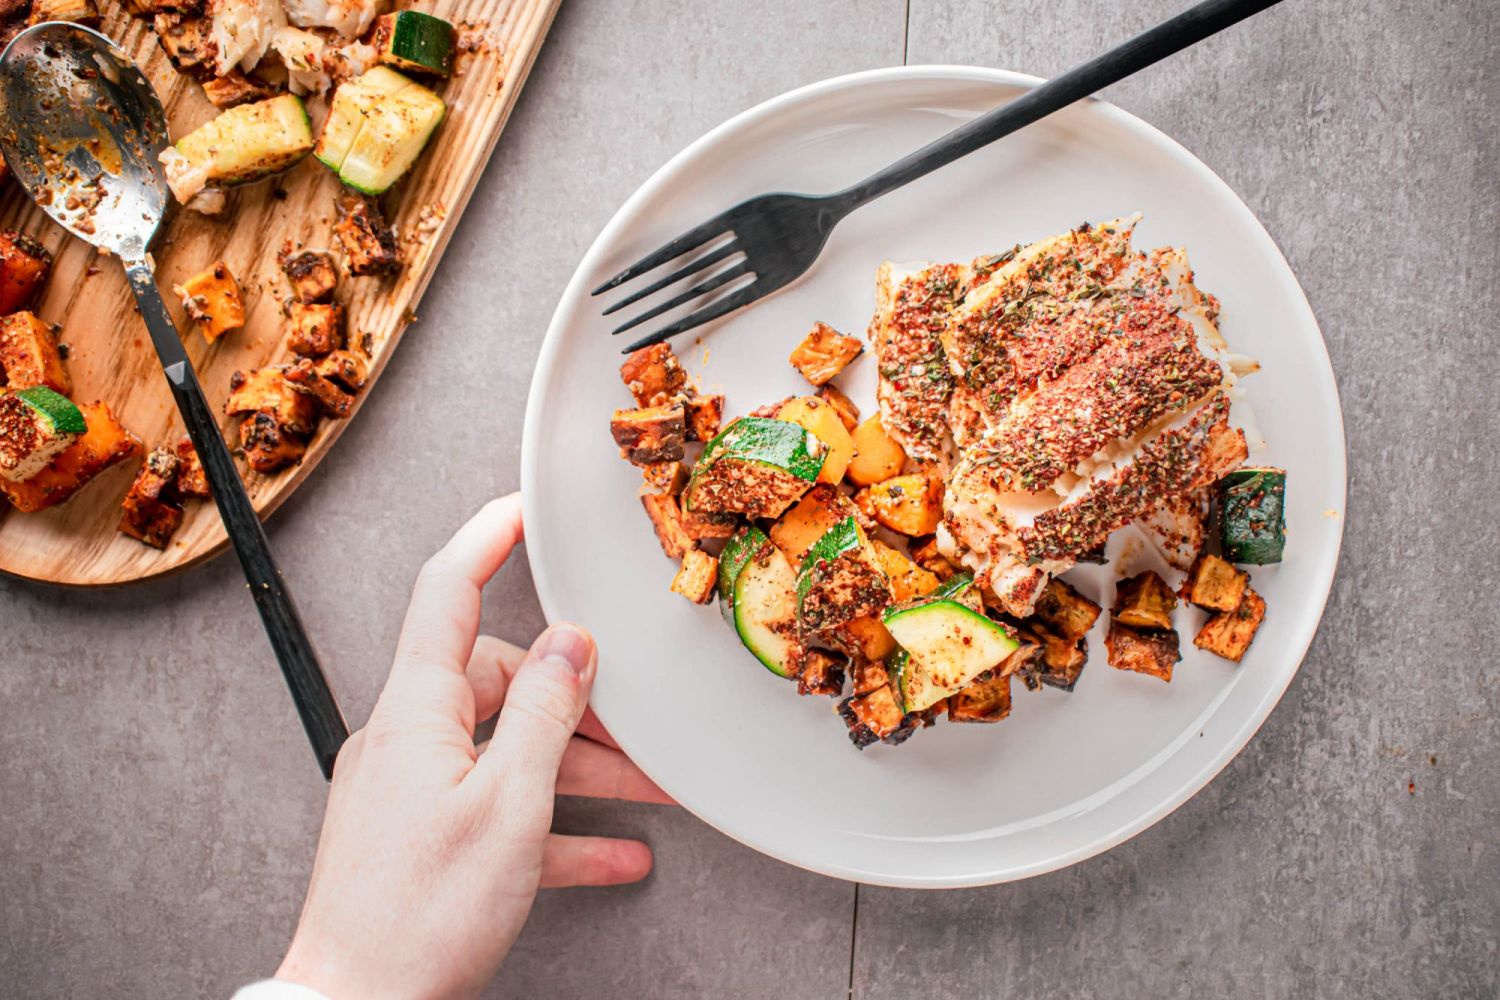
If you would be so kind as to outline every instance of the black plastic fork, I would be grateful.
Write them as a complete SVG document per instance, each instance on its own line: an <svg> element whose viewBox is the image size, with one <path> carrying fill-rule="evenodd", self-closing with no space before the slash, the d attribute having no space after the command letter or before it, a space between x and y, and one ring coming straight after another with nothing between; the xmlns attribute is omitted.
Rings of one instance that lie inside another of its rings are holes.
<svg viewBox="0 0 1500 1000"><path fill-rule="evenodd" d="M1033 90L1006 105L977 118L849 188L826 196L776 192L750 199L693 228L622 271L592 291L597 296L701 248L712 248L676 271L626 296L604 310L606 316L662 291L684 279L722 263L730 264L693 286L648 309L611 331L617 335L732 285L729 292L624 348L624 354L665 340L748 305L786 286L811 268L836 225L854 209L1188 47L1272 5L1280 0L1207 0Z"/></svg>

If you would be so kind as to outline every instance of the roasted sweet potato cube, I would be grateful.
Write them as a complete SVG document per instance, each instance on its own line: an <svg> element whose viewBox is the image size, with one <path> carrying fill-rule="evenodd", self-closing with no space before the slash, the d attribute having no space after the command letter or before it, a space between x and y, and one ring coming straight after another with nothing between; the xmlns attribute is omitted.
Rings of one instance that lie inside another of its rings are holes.
<svg viewBox="0 0 1500 1000"><path fill-rule="evenodd" d="M0 315L31 308L39 296L44 285L52 263L52 255L45 247L31 237L14 230L0 232Z"/></svg>
<svg viewBox="0 0 1500 1000"><path fill-rule="evenodd" d="M845 677L845 665L843 660L823 650L806 650L801 657L801 665L798 675L798 694L803 695L825 695L836 696L842 693Z"/></svg>
<svg viewBox="0 0 1500 1000"><path fill-rule="evenodd" d="M683 458L686 429L683 406L678 404L628 410L615 410L610 427L612 436L620 451L620 456L638 467L666 462L679 461Z"/></svg>
<svg viewBox="0 0 1500 1000"><path fill-rule="evenodd" d="M395 231L386 221L378 201L372 197L345 192L337 203L337 220L333 228L334 236L343 256L345 267L352 276L395 274L401 268L400 249Z"/></svg>
<svg viewBox="0 0 1500 1000"><path fill-rule="evenodd" d="M1220 557L1205 552L1196 562L1182 588L1182 598L1195 605L1210 610L1222 612L1233 612L1239 607L1249 580L1248 574Z"/></svg>
<svg viewBox="0 0 1500 1000"><path fill-rule="evenodd" d="M355 403L355 396L317 372L312 361L302 357L298 362L286 368L286 379L296 389L314 398L326 415L341 419L349 416Z"/></svg>
<svg viewBox="0 0 1500 1000"><path fill-rule="evenodd" d="M847 430L852 434L860 422L860 412L858 407L841 391L837 387L830 384L825 384L819 388L817 395L828 403L838 415Z"/></svg>
<svg viewBox="0 0 1500 1000"><path fill-rule="evenodd" d="M899 742L907 736L916 723L906 724L906 718L889 685L864 694L852 697L840 704L839 711L849 729L849 734L856 747L861 749L880 741Z"/></svg>
<svg viewBox="0 0 1500 1000"><path fill-rule="evenodd" d="M1155 571L1147 571L1118 582L1113 613L1113 619L1123 625L1138 629L1159 630L1170 630L1172 626L1171 615L1176 605L1177 599L1168 586Z"/></svg>
<svg viewBox="0 0 1500 1000"><path fill-rule="evenodd" d="M719 433L721 427L724 398L721 394L709 396L697 396L684 400L684 405L687 441L708 442Z"/></svg>
<svg viewBox="0 0 1500 1000"><path fill-rule="evenodd" d="M202 80L202 88L205 96L214 106L222 111L242 104L266 99L275 95L274 88L257 80L248 77L236 69L223 76L211 76Z"/></svg>
<svg viewBox="0 0 1500 1000"><path fill-rule="evenodd" d="M683 392L686 385L686 373L669 344L659 343L641 348L630 354L620 368L621 377L639 407L646 408L664 405Z"/></svg>
<svg viewBox="0 0 1500 1000"><path fill-rule="evenodd" d="M682 515L683 528L689 537L697 541L709 539L726 539L732 537L739 527L739 519L736 515L727 513L714 513L683 510Z"/></svg>
<svg viewBox="0 0 1500 1000"><path fill-rule="evenodd" d="M215 47L212 37L210 18L163 11L154 15L153 24L159 44L177 70L203 80L212 76Z"/></svg>
<svg viewBox="0 0 1500 1000"><path fill-rule="evenodd" d="M914 539L909 550L912 559L920 566L936 575L940 581L947 580L957 573L957 569L938 549L935 536L930 536Z"/></svg>
<svg viewBox="0 0 1500 1000"><path fill-rule="evenodd" d="M788 361L815 386L821 386L827 383L863 351L863 343L856 338L845 336L823 323L818 322L792 352Z"/></svg>
<svg viewBox="0 0 1500 1000"><path fill-rule="evenodd" d="M718 562L717 558L697 549L686 551L682 559L681 565L671 584L671 590L682 595L695 603L706 604L712 600L717 582Z"/></svg>
<svg viewBox="0 0 1500 1000"><path fill-rule="evenodd" d="M681 562L686 553L697 548L697 542L688 535L682 521L682 512L676 497L666 494L646 494L641 497L642 504L654 528L664 553L671 559Z"/></svg>
<svg viewBox="0 0 1500 1000"><path fill-rule="evenodd" d="M881 568L890 580L892 599L897 604L933 591L941 582L935 574L921 567L904 554L875 538L871 543Z"/></svg>
<svg viewBox="0 0 1500 1000"><path fill-rule="evenodd" d="M345 315L343 306L335 303L291 302L289 308L290 330L288 336L288 346L299 355L322 356L343 347L345 342Z"/></svg>
<svg viewBox="0 0 1500 1000"><path fill-rule="evenodd" d="M57 340L57 330L28 311L20 311L0 319L0 377L0 383L15 388L44 385L63 395L71 395L72 387Z"/></svg>
<svg viewBox="0 0 1500 1000"><path fill-rule="evenodd" d="M231 393L224 408L227 415L261 412L271 415L282 428L296 435L310 435L317 427L318 404L311 396L301 391L288 379L286 370L277 366L252 370L248 373L237 371L232 374L230 382Z"/></svg>
<svg viewBox="0 0 1500 1000"><path fill-rule="evenodd" d="M1017 666L1025 672L1028 685L1035 687L1033 681L1072 691L1087 662L1086 642L1082 639L1069 640L1053 632L1038 621L1033 619L1024 622L1017 630L1023 640L1038 647L1037 653L1025 664L1018 662Z"/></svg>
<svg viewBox="0 0 1500 1000"><path fill-rule="evenodd" d="M176 486L179 494L185 497L200 498L209 498L211 494L206 474L199 457L190 439L185 435L179 439L174 448L178 463Z"/></svg>
<svg viewBox="0 0 1500 1000"><path fill-rule="evenodd" d="M219 260L206 270L195 275L172 290L181 297L184 310L210 344L222 335L242 327L245 321L245 312L239 284L224 261Z"/></svg>
<svg viewBox="0 0 1500 1000"><path fill-rule="evenodd" d="M1248 649L1265 615L1266 607L1264 600L1251 588L1246 586L1240 604L1234 611L1217 613L1209 618L1193 641L1195 645L1214 654L1238 663Z"/></svg>
<svg viewBox="0 0 1500 1000"><path fill-rule="evenodd" d="M986 671L968 685L947 699L947 715L950 722L981 723L996 723L1007 717L1011 709L1010 675L995 671Z"/></svg>
<svg viewBox="0 0 1500 1000"><path fill-rule="evenodd" d="M853 657L883 661L897 650L897 644L878 616L863 616L845 622L823 639Z"/></svg>
<svg viewBox="0 0 1500 1000"><path fill-rule="evenodd" d="M289 246L278 257L278 262L290 285L295 301L303 303L324 303L330 301L337 283L337 270L332 256L324 251L308 250L292 253Z"/></svg>
<svg viewBox="0 0 1500 1000"><path fill-rule="evenodd" d="M851 436L854 447L854 453L845 474L849 482L858 487L870 486L898 475L906 462L906 455L903 447L885 432L880 416L877 412L856 427Z"/></svg>
<svg viewBox="0 0 1500 1000"><path fill-rule="evenodd" d="M831 528L856 512L853 504L832 484L821 483L814 486L770 527L768 534L771 540L786 556L794 568L800 567L803 559L814 544Z"/></svg>
<svg viewBox="0 0 1500 1000"><path fill-rule="evenodd" d="M1142 631L1112 620L1106 639L1108 662L1113 668L1148 674L1170 682L1174 664L1180 660L1178 634L1174 631Z"/></svg>
<svg viewBox="0 0 1500 1000"><path fill-rule="evenodd" d="M122 502L123 515L118 530L152 547L164 549L183 520L184 512L177 498L176 480L180 463L173 451L158 446L149 454Z"/></svg>
<svg viewBox="0 0 1500 1000"><path fill-rule="evenodd" d="M259 411L251 414L240 425L240 446L252 471L264 474L274 473L299 461L306 452L306 438L284 427L273 412ZM310 401L310 397L301 396Z"/></svg>
<svg viewBox="0 0 1500 1000"><path fill-rule="evenodd" d="M103 402L79 405L87 426L86 433L63 451L42 471L22 482L14 482L0 477L0 489L20 512L33 512L63 503L107 468L139 453L142 442L122 426Z"/></svg>
<svg viewBox="0 0 1500 1000"><path fill-rule="evenodd" d="M860 656L851 660L851 671L853 694L858 695L866 694L890 684L890 677L882 661L865 659Z"/></svg>
<svg viewBox="0 0 1500 1000"><path fill-rule="evenodd" d="M935 476L928 476L923 472L894 477L861 490L855 496L855 504L876 522L897 533L915 537L933 533L942 519L943 482Z"/></svg>
<svg viewBox="0 0 1500 1000"><path fill-rule="evenodd" d="M1051 578L1035 604L1034 616L1047 626L1049 630L1068 642L1076 642L1088 633L1101 613L1101 607L1083 596L1069 584L1059 578Z"/></svg>
<svg viewBox="0 0 1500 1000"><path fill-rule="evenodd" d="M642 467L644 481L647 486L655 491L676 496L680 494L685 486L688 478L686 469L681 462L673 461L647 465Z"/></svg>
<svg viewBox="0 0 1500 1000"><path fill-rule="evenodd" d="M314 367L319 375L334 382L352 393L356 393L366 385L368 375L368 367L363 358L352 352L344 350L336 350L315 362Z"/></svg>

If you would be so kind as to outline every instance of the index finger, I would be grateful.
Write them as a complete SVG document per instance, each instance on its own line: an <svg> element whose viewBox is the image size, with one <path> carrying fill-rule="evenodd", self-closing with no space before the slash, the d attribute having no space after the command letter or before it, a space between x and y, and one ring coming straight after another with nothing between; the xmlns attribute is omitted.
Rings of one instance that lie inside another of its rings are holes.
<svg viewBox="0 0 1500 1000"><path fill-rule="evenodd" d="M456 675L463 675L477 636L480 619L482 589L524 537L520 494L515 493L489 502L423 565L415 584L391 671L391 680L432 668Z"/></svg>

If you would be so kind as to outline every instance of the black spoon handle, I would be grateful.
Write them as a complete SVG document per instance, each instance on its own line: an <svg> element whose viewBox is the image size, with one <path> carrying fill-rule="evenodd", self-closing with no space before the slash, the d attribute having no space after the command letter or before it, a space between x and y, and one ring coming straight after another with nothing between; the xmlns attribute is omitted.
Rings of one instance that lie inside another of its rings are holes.
<svg viewBox="0 0 1500 1000"><path fill-rule="evenodd" d="M126 262L127 275L190 438L203 465L208 483L230 540L241 563L250 590L324 776L330 779L338 750L349 735L348 726L329 687L312 644L274 560L263 529L159 291L150 267L143 262Z"/></svg>
<svg viewBox="0 0 1500 1000"><path fill-rule="evenodd" d="M1275 0L1207 0L1133 38L1111 50L1048 81L1006 105L977 118L834 196L845 213L1137 72L1279 2Z"/></svg>

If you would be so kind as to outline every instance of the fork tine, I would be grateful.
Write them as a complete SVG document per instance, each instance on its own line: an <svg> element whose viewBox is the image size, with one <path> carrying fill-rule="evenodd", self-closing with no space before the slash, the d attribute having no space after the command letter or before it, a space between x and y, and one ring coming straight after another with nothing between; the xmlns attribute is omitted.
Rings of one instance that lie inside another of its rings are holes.
<svg viewBox="0 0 1500 1000"><path fill-rule="evenodd" d="M746 260L708 279L694 287L648 310L614 329L610 335L617 335L716 289L746 274L751 273L750 261Z"/></svg>
<svg viewBox="0 0 1500 1000"><path fill-rule="evenodd" d="M731 312L756 300L759 296L756 292L758 281L677 321L629 345L621 353L628 354L641 348L658 343Z"/></svg>
<svg viewBox="0 0 1500 1000"><path fill-rule="evenodd" d="M604 310L602 315L610 315L627 306L669 286L728 257L740 250L737 240L732 242L700 258L688 265L615 303Z"/></svg>
<svg viewBox="0 0 1500 1000"><path fill-rule="evenodd" d="M700 246L727 231L721 214L682 234L623 270L592 291L591 295L597 296Z"/></svg>

